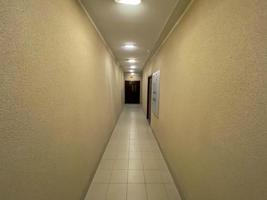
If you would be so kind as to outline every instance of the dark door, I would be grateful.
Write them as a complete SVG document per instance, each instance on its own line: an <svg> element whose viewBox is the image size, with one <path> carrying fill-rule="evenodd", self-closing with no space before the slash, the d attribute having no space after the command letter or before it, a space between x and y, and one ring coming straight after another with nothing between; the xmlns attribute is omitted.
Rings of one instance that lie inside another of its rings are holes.
<svg viewBox="0 0 267 200"><path fill-rule="evenodd" d="M152 76L149 76L148 78L147 93L147 118L150 124L151 120L151 100L152 84Z"/></svg>
<svg viewBox="0 0 267 200"><path fill-rule="evenodd" d="M140 81L125 81L125 103L128 104L139 104L140 102Z"/></svg>

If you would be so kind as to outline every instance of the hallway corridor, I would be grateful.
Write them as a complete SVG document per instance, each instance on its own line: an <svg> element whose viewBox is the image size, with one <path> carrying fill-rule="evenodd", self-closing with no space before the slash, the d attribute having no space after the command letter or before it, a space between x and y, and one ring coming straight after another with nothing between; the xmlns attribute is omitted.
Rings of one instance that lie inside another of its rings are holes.
<svg viewBox="0 0 267 200"><path fill-rule="evenodd" d="M267 0L84 0L0 0L0 187L0 200L267 200Z"/></svg>
<svg viewBox="0 0 267 200"><path fill-rule="evenodd" d="M166 164L161 154L160 150L151 130L145 118L142 108L138 105L126 105L122 113L114 130L98 168L86 197L85 200L167 200L180 200L180 197L174 183Z"/></svg>

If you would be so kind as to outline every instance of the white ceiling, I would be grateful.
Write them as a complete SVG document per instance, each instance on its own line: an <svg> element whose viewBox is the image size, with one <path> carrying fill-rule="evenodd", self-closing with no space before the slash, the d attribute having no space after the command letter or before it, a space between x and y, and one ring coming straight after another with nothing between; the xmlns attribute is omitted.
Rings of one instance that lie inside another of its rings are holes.
<svg viewBox="0 0 267 200"><path fill-rule="evenodd" d="M134 64L128 64L127 59L136 57L137 63L133 65L137 67L136 71L140 72L150 55L158 41L171 15L176 7L179 0L142 0L142 3L136 6L128 5L118 4L113 0L81 0L86 9L104 38L113 52L118 61L121 65L125 72L129 71L129 66ZM127 50L122 46L128 42L136 43L137 48L133 50Z"/></svg>

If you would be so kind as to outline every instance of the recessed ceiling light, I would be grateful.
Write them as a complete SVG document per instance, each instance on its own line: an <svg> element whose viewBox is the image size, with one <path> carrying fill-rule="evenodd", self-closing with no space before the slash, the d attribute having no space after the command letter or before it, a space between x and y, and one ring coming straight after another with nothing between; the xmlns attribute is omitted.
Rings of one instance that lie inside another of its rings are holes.
<svg viewBox="0 0 267 200"><path fill-rule="evenodd" d="M131 58L126 61L129 63L136 63L136 59L132 58Z"/></svg>
<svg viewBox="0 0 267 200"><path fill-rule="evenodd" d="M132 43L127 43L124 45L123 46L124 49L131 50L136 49L136 45Z"/></svg>
<svg viewBox="0 0 267 200"><path fill-rule="evenodd" d="M124 4L131 5L139 5L141 2L141 0L115 0L116 3Z"/></svg>
<svg viewBox="0 0 267 200"><path fill-rule="evenodd" d="M138 68L134 65L133 65L128 68L132 69L134 69Z"/></svg>
<svg viewBox="0 0 267 200"><path fill-rule="evenodd" d="M129 72L133 73L135 71L133 70L129 70Z"/></svg>

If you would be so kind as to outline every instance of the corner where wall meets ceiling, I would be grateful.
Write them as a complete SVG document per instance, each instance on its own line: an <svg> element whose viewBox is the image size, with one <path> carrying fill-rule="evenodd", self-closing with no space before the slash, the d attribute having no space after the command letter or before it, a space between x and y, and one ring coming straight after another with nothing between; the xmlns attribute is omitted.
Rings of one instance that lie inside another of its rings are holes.
<svg viewBox="0 0 267 200"><path fill-rule="evenodd" d="M148 60L155 52L164 40L183 13L191 0L80 0L81 3L90 17L93 21L102 37L110 48L116 59L125 72L140 73Z"/></svg>

